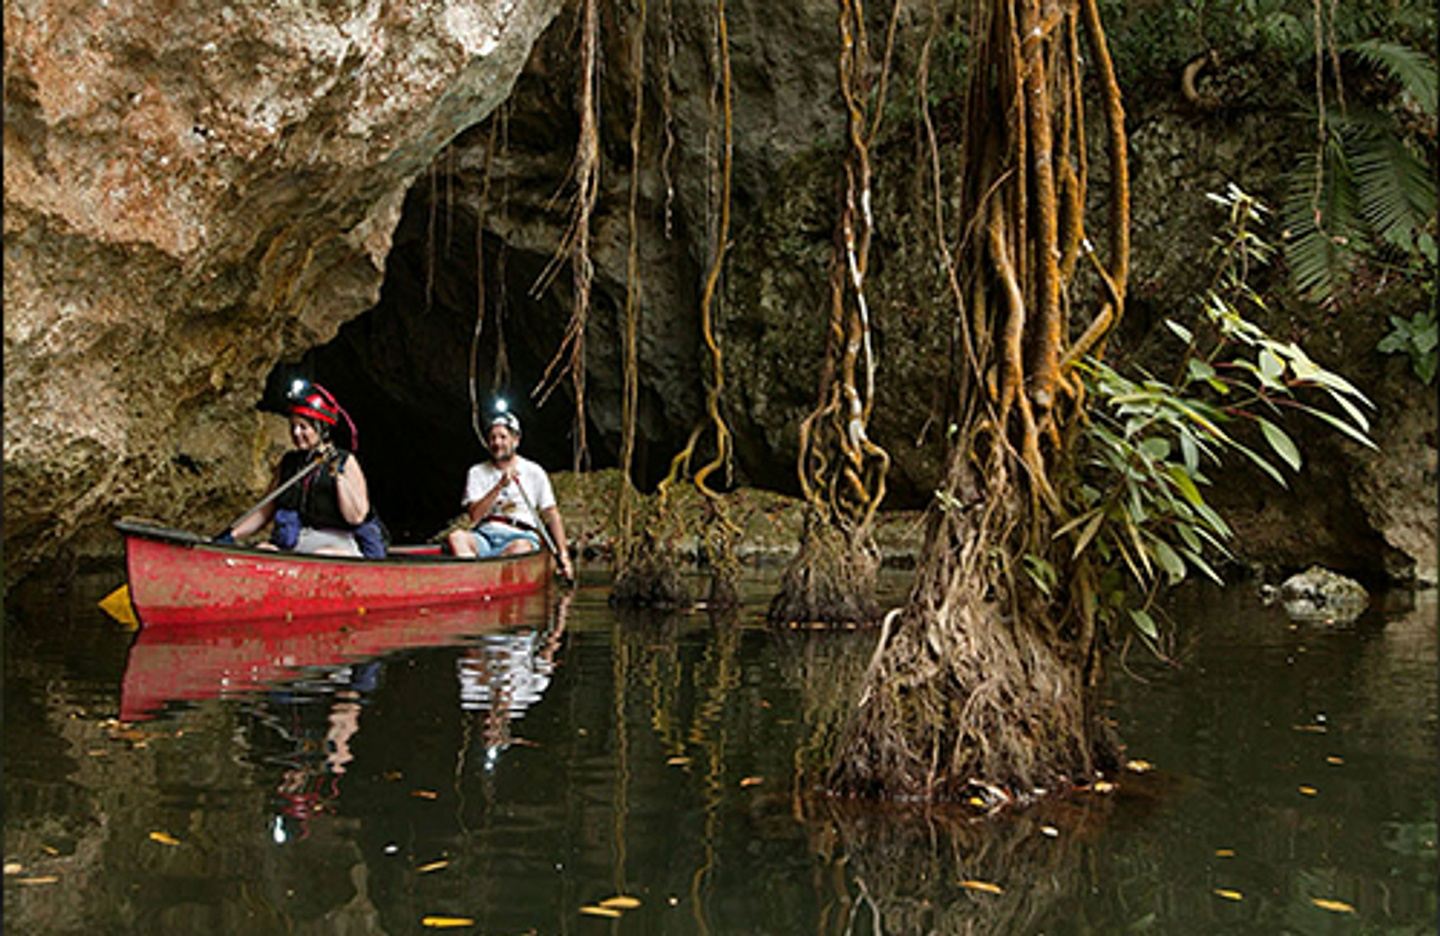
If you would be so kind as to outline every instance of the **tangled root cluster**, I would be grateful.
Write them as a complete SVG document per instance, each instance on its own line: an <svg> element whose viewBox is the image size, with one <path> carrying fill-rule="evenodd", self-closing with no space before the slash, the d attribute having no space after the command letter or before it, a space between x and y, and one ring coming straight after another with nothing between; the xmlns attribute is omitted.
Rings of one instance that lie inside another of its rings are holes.
<svg viewBox="0 0 1440 936"><path fill-rule="evenodd" d="M783 573L779 591L772 600L767 615L771 624L822 623L875 623L880 615L875 596L879 558L868 537L851 538L834 525L826 523L810 512L798 551Z"/></svg>

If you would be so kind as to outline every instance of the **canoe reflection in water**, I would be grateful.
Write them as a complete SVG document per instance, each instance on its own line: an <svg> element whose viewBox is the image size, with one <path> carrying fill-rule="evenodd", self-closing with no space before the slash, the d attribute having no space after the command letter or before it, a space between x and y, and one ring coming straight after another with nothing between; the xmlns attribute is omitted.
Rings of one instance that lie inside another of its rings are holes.
<svg viewBox="0 0 1440 936"><path fill-rule="evenodd" d="M511 742L507 721L537 699L548 681L570 596L562 593L547 617L548 594L544 591L461 606L235 623L199 627L143 626L131 646L121 689L120 720L133 723L166 716L171 706L216 698L241 698L251 762L279 768L270 834L277 845L309 837L312 819L335 810L367 702L382 686L386 659L402 651L427 647L460 647L462 675L468 665L475 677L461 676L462 707L494 709L495 756Z"/></svg>
<svg viewBox="0 0 1440 936"><path fill-rule="evenodd" d="M484 770L493 772L501 753L516 741L510 723L521 718L528 707L539 701L550 682L555 666L555 657L564 633L573 593L566 591L557 595L551 620L543 631L514 631L481 635L477 644L466 648L456 662L461 709L466 713L481 712L481 737L484 748ZM465 731L469 732L471 718L465 717Z"/></svg>

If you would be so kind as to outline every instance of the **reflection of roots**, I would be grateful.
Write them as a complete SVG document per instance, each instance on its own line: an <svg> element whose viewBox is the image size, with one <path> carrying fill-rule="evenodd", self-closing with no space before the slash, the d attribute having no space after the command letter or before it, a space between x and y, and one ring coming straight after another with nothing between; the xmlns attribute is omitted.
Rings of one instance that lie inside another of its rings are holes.
<svg viewBox="0 0 1440 936"><path fill-rule="evenodd" d="M1097 771L1115 768L1115 749L1096 712L1096 694L1086 682L1084 651L1056 635L1044 622L1043 610L1013 621L972 582L951 583L947 593L912 609L896 623L897 631L867 677L858 708L845 736L828 785L839 792L864 796L969 801L978 794L987 806L1025 800L1091 780Z"/></svg>
<svg viewBox="0 0 1440 936"><path fill-rule="evenodd" d="M807 514L805 531L796 554L783 573L780 590L770 605L768 617L772 623L851 623L874 622L879 614L875 594L878 559L872 546L867 542L857 542L832 525Z"/></svg>
<svg viewBox="0 0 1440 936"><path fill-rule="evenodd" d="M809 827L811 843L823 861L843 866L846 891L835 895L846 916L879 921L873 932L1003 934L1069 930L1074 921L1060 915L1072 912L1088 886L1087 853L1091 847L1088 827L1097 824L1107 807L1103 803L1053 804L1045 814L1029 813L992 823L941 809L922 809L829 799ZM1047 825L1057 834L1052 838L1041 831Z"/></svg>

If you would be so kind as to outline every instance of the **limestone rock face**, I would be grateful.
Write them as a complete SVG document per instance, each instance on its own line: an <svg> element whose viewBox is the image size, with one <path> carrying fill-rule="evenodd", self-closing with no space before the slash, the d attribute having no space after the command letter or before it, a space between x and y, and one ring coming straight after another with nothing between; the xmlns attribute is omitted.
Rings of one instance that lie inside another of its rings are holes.
<svg viewBox="0 0 1440 936"><path fill-rule="evenodd" d="M505 99L536 38L557 12L558 0L435 0L413 3L349 0L312 4L122 1L78 6L58 0L19 0L5 5L4 254L5 445L4 534L7 583L64 541L110 536L107 521L129 510L193 528L230 518L223 513L263 484L281 426L252 410L270 366L330 338L339 324L375 303L405 190L449 140Z"/></svg>

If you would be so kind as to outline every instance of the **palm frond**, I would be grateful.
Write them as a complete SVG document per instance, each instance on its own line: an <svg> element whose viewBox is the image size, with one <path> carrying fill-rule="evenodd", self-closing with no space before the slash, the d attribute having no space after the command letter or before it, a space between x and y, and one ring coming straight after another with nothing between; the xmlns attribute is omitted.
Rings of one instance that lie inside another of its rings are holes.
<svg viewBox="0 0 1440 936"><path fill-rule="evenodd" d="M1386 72L1400 82L1405 91L1412 96L1425 114L1434 117L1437 111L1437 76L1435 64L1422 52L1405 45L1373 39L1367 39L1346 45L1345 50L1352 53L1371 66Z"/></svg>

